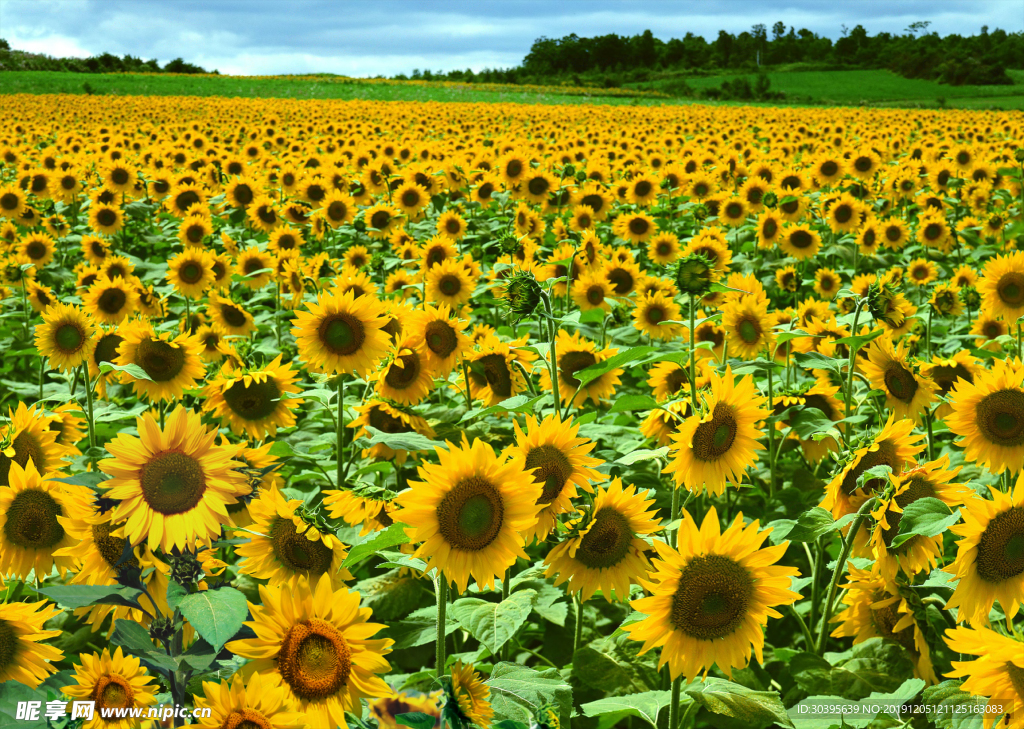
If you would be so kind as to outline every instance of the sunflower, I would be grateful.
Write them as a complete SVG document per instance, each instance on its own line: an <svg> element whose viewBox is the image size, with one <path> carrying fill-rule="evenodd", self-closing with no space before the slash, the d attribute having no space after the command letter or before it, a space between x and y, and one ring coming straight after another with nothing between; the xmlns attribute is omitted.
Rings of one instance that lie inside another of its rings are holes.
<svg viewBox="0 0 1024 729"><path fill-rule="evenodd" d="M596 445L587 438L578 437L579 424L573 421L563 424L559 416L551 415L539 422L531 416L526 417L526 432L522 430L518 422L513 421L516 443L511 450L522 457L526 470L543 490L536 502L543 507L535 524L523 534L528 544L535 539L544 540L554 527L558 516L573 509L572 500L578 496L577 487L592 493L591 481L601 481L605 478L594 469L603 462L588 455Z"/></svg>
<svg viewBox="0 0 1024 729"><path fill-rule="evenodd" d="M352 439L369 438L368 426L387 434L418 433L430 439L435 438L435 433L426 420L410 411L399 408L390 403L371 397L366 403L354 407L355 411L360 415L346 426L357 430ZM362 451L362 457L377 460L393 460L400 466L408 459L409 450L395 450L382 443L377 443Z"/></svg>
<svg viewBox="0 0 1024 729"><path fill-rule="evenodd" d="M670 321L678 321L681 317L681 308L671 298L660 292L656 292L644 295L637 299L632 315L634 328L649 335L653 339L667 340L682 336L689 332L686 328L676 324L666 323Z"/></svg>
<svg viewBox="0 0 1024 729"><path fill-rule="evenodd" d="M945 641L953 652L978 656L974 661L952 661L953 671L945 675L954 678L966 678L959 688L970 695L989 698L983 718L984 729L989 729L1000 714L1006 714L1005 720L999 724L1010 729L1019 729L1024 723L1024 645L1015 637L1004 636L984 626L973 629L962 626L946 631Z"/></svg>
<svg viewBox="0 0 1024 729"><path fill-rule="evenodd" d="M922 414L930 405L935 398L937 387L934 382L918 374L907 358L907 343L904 341L896 345L890 335L884 335L872 341L867 348L867 361L862 363L863 373L870 381L872 388L885 393L887 407L891 409L897 418L909 418L916 424L920 423Z"/></svg>
<svg viewBox="0 0 1024 729"><path fill-rule="evenodd" d="M454 700L453 710L465 723L473 725L481 729L490 729L494 712L489 700L490 689L480 676L474 672L473 664L464 664L460 661L456 661L451 668L451 693Z"/></svg>
<svg viewBox="0 0 1024 729"><path fill-rule="evenodd" d="M136 307L138 297L134 287L123 279L119 278L112 279L102 276L97 279L83 295L83 306L102 324L118 324L132 314Z"/></svg>
<svg viewBox="0 0 1024 729"><path fill-rule="evenodd" d="M817 294L823 298L828 299L832 299L839 291L842 287L842 280L840 274L833 269L824 267L818 267L815 272L815 280L814 289Z"/></svg>
<svg viewBox="0 0 1024 729"><path fill-rule="evenodd" d="M434 387L433 372L430 367L425 352L426 348L422 340L412 335L407 335L396 343L390 357L376 374L376 389L378 396L391 400L401 405L411 406L417 404L427 397Z"/></svg>
<svg viewBox="0 0 1024 729"><path fill-rule="evenodd" d="M343 259L344 265L353 269L360 269L366 266L370 263L370 255L368 249L364 246L357 245L347 248L343 255Z"/></svg>
<svg viewBox="0 0 1024 729"><path fill-rule="evenodd" d="M135 289L137 296L137 311L140 315L155 318L162 318L166 316L165 300L155 291L154 287L141 285L141 283L137 283Z"/></svg>
<svg viewBox="0 0 1024 729"><path fill-rule="evenodd" d="M20 190L15 184L0 185L0 217L11 219L18 218L27 205L27 197L24 191Z"/></svg>
<svg viewBox="0 0 1024 729"><path fill-rule="evenodd" d="M516 151L511 151L501 157L495 164L495 169L505 184L507 188L511 188L520 182L530 169L529 159Z"/></svg>
<svg viewBox="0 0 1024 729"><path fill-rule="evenodd" d="M356 203L350 196L341 191L333 191L320 203L324 219L331 227L335 229L344 224L352 222L357 211Z"/></svg>
<svg viewBox="0 0 1024 729"><path fill-rule="evenodd" d="M286 687L278 680L255 673L250 676L247 682L237 674L232 677L230 684L222 679L220 683L202 682L203 696L195 696L195 704L198 709L210 709L210 715L200 717L198 726L208 729L301 729L306 723L304 717L298 713Z"/></svg>
<svg viewBox="0 0 1024 729"><path fill-rule="evenodd" d="M244 177L236 177L229 182L225 188L224 197L225 202L232 207L239 209L245 209L253 203L259 194L259 184L254 180Z"/></svg>
<svg viewBox="0 0 1024 729"><path fill-rule="evenodd" d="M86 423L82 409L76 402L69 402L61 405L53 409L50 416L49 429L57 434L56 444L68 449L69 454L78 455L75 446L84 438Z"/></svg>
<svg viewBox="0 0 1024 729"><path fill-rule="evenodd" d="M7 486L11 484L10 470L15 464L24 468L31 462L40 473L48 473L59 469L66 449L57 442L57 434L49 428L49 418L45 416L41 408L35 405L28 407L20 401L16 410L8 410L8 424L0 427L0 443L3 447L0 451L0 486Z"/></svg>
<svg viewBox="0 0 1024 729"><path fill-rule="evenodd" d="M590 269L584 272L572 282L572 298L581 311L588 311L592 309L600 308L607 312L611 312L611 305L610 300L613 295L613 290L611 284L604 275L603 271Z"/></svg>
<svg viewBox="0 0 1024 729"><path fill-rule="evenodd" d="M571 401L574 407L581 407L589 397L595 405L614 394L615 386L619 384L623 370L617 368L603 374L584 385L575 375L579 371L604 361L618 352L615 348L599 350L595 344L585 338L578 332L571 335L560 329L556 341L556 354L559 392L563 402ZM552 385L549 371L545 366L540 373L542 387L551 391Z"/></svg>
<svg viewBox="0 0 1024 729"><path fill-rule="evenodd" d="M250 225L257 231L269 233L282 224L281 216L276 207L273 199L264 194L259 194L246 209L246 217Z"/></svg>
<svg viewBox="0 0 1024 729"><path fill-rule="evenodd" d="M122 647L118 646L113 654L106 648L99 654L80 654L81 663L75 666L74 684L62 688L63 692L74 699L87 699L94 703L96 712L94 718L81 725L87 729L99 729L107 727L119 729L130 729L138 725L134 719L105 718L100 712L122 709L130 711L134 709L143 710L157 701L155 695L159 688L158 684L150 684L153 679L146 668L141 667L139 658L124 655Z"/></svg>
<svg viewBox="0 0 1024 729"><path fill-rule="evenodd" d="M998 359L991 370L980 374L973 383L961 378L954 384L949 396L952 412L946 419L946 424L953 433L962 437L955 443L965 449L965 457L997 474L1008 468L1012 474L1018 472L1024 464L1024 372L1019 359L1011 363Z"/></svg>
<svg viewBox="0 0 1024 729"><path fill-rule="evenodd" d="M274 257L270 254L259 250L256 246L251 246L242 251L238 256L236 264L237 270L242 278L241 284L253 290L261 288L272 280L274 265Z"/></svg>
<svg viewBox="0 0 1024 729"><path fill-rule="evenodd" d="M359 594L342 587L335 589L329 576L324 575L314 583L301 576L280 585L259 587L261 605L248 603L253 620L244 623L255 631L257 637L229 642L225 647L235 654L252 659L242 670L242 677L258 675L286 688L286 698L295 705L306 724L317 727L337 726L347 727L344 711L360 712L362 699L391 695L391 690L376 674L385 673L391 669L384 657L390 651L391 640L369 637L385 626L367 622L372 610L359 607Z"/></svg>
<svg viewBox="0 0 1024 729"><path fill-rule="evenodd" d="M784 221L782 217L774 211L770 210L765 210L758 217L756 221L756 226L758 247L762 249L770 249L774 247L782 237L783 231Z"/></svg>
<svg viewBox="0 0 1024 729"><path fill-rule="evenodd" d="M245 337L257 329L252 315L242 305L223 295L216 294L211 296L210 301L206 308L214 327L225 335Z"/></svg>
<svg viewBox="0 0 1024 729"><path fill-rule="evenodd" d="M288 226L281 226L273 231L270 235L268 241L268 249L273 252L288 251L299 251L305 242L301 231L295 228Z"/></svg>
<svg viewBox="0 0 1024 729"><path fill-rule="evenodd" d="M1009 322L1014 322L1024 314L1024 250L1005 255L999 256L987 262L977 287L983 298L983 307L994 316L1002 316Z"/></svg>
<svg viewBox="0 0 1024 729"><path fill-rule="evenodd" d="M124 223L124 215L120 207L112 204L92 203L89 207L89 225L92 230L108 235L114 235L122 230Z"/></svg>
<svg viewBox="0 0 1024 729"><path fill-rule="evenodd" d="M428 695L424 695L401 691L390 697L386 697L368 702L369 713L377 722L380 729L401 729L395 718L401 715L413 712L424 714L434 718L435 722L432 729L441 729L441 715L438 706L438 701L442 692L436 691Z"/></svg>
<svg viewBox="0 0 1024 729"><path fill-rule="evenodd" d="M711 392L704 400L705 414L692 414L673 436L671 450L672 460L663 471L673 474L677 484L697 494L705 489L713 494L722 495L729 479L739 484L745 470L757 460L756 451L763 449L757 441L762 434L758 426L769 415L764 408L765 399L756 392L752 378L748 376L736 383L730 367L722 377L713 371L709 373Z"/></svg>
<svg viewBox="0 0 1024 729"><path fill-rule="evenodd" d="M427 570L437 568L448 582L454 582L461 593L466 591L470 576L482 587L490 587L518 557L524 557L525 534L533 528L544 505L538 502L541 496L541 485L529 476L523 456L515 451L497 456L489 444L477 439L471 445L465 438L461 446L449 443L447 449L436 448L440 465L425 463L418 468L422 481L409 481L410 488L398 495L397 501L401 509L393 516L396 521L409 525L407 532L412 543L422 542L413 556L427 559Z"/></svg>
<svg viewBox="0 0 1024 729"><path fill-rule="evenodd" d="M870 495L866 492L876 492L884 485L880 479L868 479L862 488L858 483L859 477L871 468L881 465L889 466L894 474L900 475L907 466L916 463L915 456L926 447L919 442L922 436L913 433L914 423L908 419L896 420L891 412L884 427L873 439L871 443L856 450L851 458L834 476L826 487L826 494L820 506L830 511L836 519L856 511Z"/></svg>
<svg viewBox="0 0 1024 729"><path fill-rule="evenodd" d="M295 409L303 403L302 399L294 396L302 390L295 382L298 376L292 369L291 364L281 364L283 355L279 355L272 362L257 369L224 371L205 387L203 410L209 412L231 428L236 435L244 433L255 439L264 439L276 435L278 428L289 428L295 425Z"/></svg>
<svg viewBox="0 0 1024 729"><path fill-rule="evenodd" d="M999 339L1009 334L1009 327L1003 319L982 309L977 320L973 323L970 333L979 337L974 340L975 346L993 352L1002 352L1002 344Z"/></svg>
<svg viewBox="0 0 1024 729"><path fill-rule="evenodd" d="M474 291L474 285L473 278L462 262L453 258L449 258L430 268L426 275L426 296L428 301L440 304L446 304L454 309L468 302L472 298Z"/></svg>
<svg viewBox="0 0 1024 729"><path fill-rule="evenodd" d="M831 621L841 623L830 635L834 637L852 637L855 645L873 638L882 638L894 641L907 650L914 662L914 674L929 684L937 683L928 644L908 602L900 593L900 588L893 580L868 570L861 570L850 564L849 569L850 582L842 586L846 591L842 601L847 607L833 617Z"/></svg>
<svg viewBox="0 0 1024 729"><path fill-rule="evenodd" d="M747 205L743 199L737 196L733 196L724 202L721 206L718 213L718 218L720 222L731 228L737 228L745 224L749 213Z"/></svg>
<svg viewBox="0 0 1024 729"><path fill-rule="evenodd" d="M641 243L645 242L658 232L657 225L650 215L641 212L622 213L613 221L612 229L615 235L622 239L635 243Z"/></svg>
<svg viewBox="0 0 1024 729"><path fill-rule="evenodd" d="M951 357L946 358L938 356L933 357L930 362L921 364L920 369L921 375L933 381L937 387L937 396L944 398L951 392L959 380L963 379L969 384L973 383L984 371L979 361L967 350L960 350ZM947 403L941 403L934 412L935 417L944 420L952 411L952 407Z"/></svg>
<svg viewBox="0 0 1024 729"><path fill-rule="evenodd" d="M517 364L518 358L510 345L500 341L495 337L483 342L478 350L466 356L471 397L475 400L481 400L485 406L492 406L526 390L528 386L523 373Z"/></svg>
<svg viewBox="0 0 1024 729"><path fill-rule="evenodd" d="M650 239L647 244L647 253L649 258L654 262L661 265L669 265L678 259L682 254L682 250L677 235L667 231L662 231Z"/></svg>
<svg viewBox="0 0 1024 729"><path fill-rule="evenodd" d="M799 260L803 260L815 256L820 248L820 236L806 224L800 225L787 225L783 230L779 244L781 249L788 255Z"/></svg>
<svg viewBox="0 0 1024 729"><path fill-rule="evenodd" d="M730 353L744 359L754 359L766 350L771 353L776 339L767 312L768 302L744 295L740 300L725 304L722 325L729 343Z"/></svg>
<svg viewBox="0 0 1024 729"><path fill-rule="evenodd" d="M732 258L732 254L727 240L724 234L718 229L710 229L701 232L689 240L683 250L684 256L702 255L712 264L715 271L718 275L723 275L728 271Z"/></svg>
<svg viewBox="0 0 1024 729"><path fill-rule="evenodd" d="M55 565L62 575L75 565L74 559L67 556L55 556L52 552L73 546L76 540L64 530L57 518L67 514L67 502L70 497L66 492L65 485L56 480L58 473L41 474L31 459L23 468L17 461L10 463L7 475L8 484L0 487L0 530L3 536L0 540L0 575L12 576L18 579L26 579L33 569L37 575L49 575Z"/></svg>
<svg viewBox="0 0 1024 729"><path fill-rule="evenodd" d="M201 214L192 214L183 219L179 228L178 237L183 246L203 248L205 247L204 241L214 233L210 219Z"/></svg>
<svg viewBox="0 0 1024 729"><path fill-rule="evenodd" d="M745 668L753 652L759 663L763 663L764 628L769 617L782 617L773 607L792 604L801 596L790 590L791 578L799 574L796 568L775 565L788 548L788 542L765 548L760 547L771 532L770 528L760 531L757 519L746 527L741 513L723 534L716 509L712 505L700 528L685 509L678 537L678 551L657 539L653 543L660 557L653 562L654 571L638 582L652 595L631 602L631 606L648 617L622 627L632 640L643 642L641 654L660 646L659 668L667 663L673 679L683 674L690 683L701 670L706 674L715 664L729 677L733 668Z"/></svg>
<svg viewBox="0 0 1024 729"><path fill-rule="evenodd" d="M166 428L162 431L151 411L137 418L138 438L122 432L107 444L106 449L113 457L100 461L99 469L113 478L103 483L107 497L119 500L112 517L114 522L126 521L123 534L135 545L146 542L151 550L158 547L164 550L192 548L199 541L209 542L219 538L222 523L227 519L227 506L236 503L236 497L247 489L244 479L236 469L242 465L234 459L235 447L214 445L218 432L206 429L199 415L179 406L167 418Z"/></svg>
<svg viewBox="0 0 1024 729"><path fill-rule="evenodd" d="M0 684L13 681L35 689L50 675L57 671L50 663L60 661L65 657L61 650L41 642L61 636L62 630L44 630L44 624L61 613L58 607L43 600L35 603L3 601L0 605L0 639L3 650L0 654Z"/></svg>
<svg viewBox="0 0 1024 729"><path fill-rule="evenodd" d="M962 538L957 542L958 552L953 567L957 586L945 609L957 608L957 622L968 621L973 628L987 625L994 602L998 601L1009 627L1024 601L1024 481L1019 478L1014 490L1005 492L990 487L991 499L967 498L962 509L963 523L950 527L950 531Z"/></svg>
<svg viewBox="0 0 1024 729"><path fill-rule="evenodd" d="M320 532L299 513L304 504L300 499L287 500L275 487L260 491L259 497L249 502L248 510L253 522L245 531L249 541L236 548L236 553L244 559L239 568L240 572L261 580L266 579L275 584L285 583L298 574L315 583L322 576L327 575L335 588L342 586L344 580L352 577L340 567L347 554L344 544L335 536Z"/></svg>
<svg viewBox="0 0 1024 729"><path fill-rule="evenodd" d="M40 232L31 232L21 237L13 251L25 257L27 261L35 264L39 269L52 262L56 243L50 236Z"/></svg>
<svg viewBox="0 0 1024 729"><path fill-rule="evenodd" d="M616 476L605 489L600 487L588 515L569 522L569 535L549 552L545 560L547 577L554 577L556 586L568 581L567 589L586 601L599 589L607 601L626 599L630 593L630 585L650 570L650 563L644 553L648 548L645 537L661 529L649 492L639 494L635 486L623 487L621 480Z"/></svg>
<svg viewBox="0 0 1024 729"><path fill-rule="evenodd" d="M144 371L149 379L136 378L128 372L122 372L122 382L132 384L137 396L146 396L152 402L165 400L172 401L181 397L185 390L193 388L205 375L206 369L199 355L202 346L195 337L183 332L173 338L171 333L156 333L148 320L135 320L120 329L121 340L115 363L121 366L136 365Z"/></svg>
<svg viewBox="0 0 1024 729"><path fill-rule="evenodd" d="M213 256L209 251L196 248L186 248L186 250L170 258L167 263L168 267L167 278L179 293L193 299L201 298L213 282Z"/></svg>
<svg viewBox="0 0 1024 729"><path fill-rule="evenodd" d="M689 383L689 371L686 365L664 360L654 365L650 371L647 383L652 389L652 394L659 403L669 401L685 391ZM698 387L702 388L708 384L708 369L706 360L698 359L695 363Z"/></svg>
<svg viewBox="0 0 1024 729"><path fill-rule="evenodd" d="M390 233L401 221L399 210L379 202L363 211L363 218L365 222L368 235L373 238L386 238Z"/></svg>
<svg viewBox="0 0 1024 729"><path fill-rule="evenodd" d="M35 344L41 355L48 358L49 367L66 373L76 368L86 360L93 340L97 335L99 330L92 317L74 305L54 303L42 314L43 324L36 326Z"/></svg>
<svg viewBox="0 0 1024 729"><path fill-rule="evenodd" d="M377 361L387 353L390 345L389 337L384 328L387 323L382 303L373 296L356 297L353 291L342 294L322 293L315 302L307 304L309 311L297 312L292 333L296 338L300 356L313 371L332 374L355 371L361 376L373 369Z"/></svg>
<svg viewBox="0 0 1024 729"><path fill-rule="evenodd" d="M865 148L861 148L852 154L849 159L847 170L851 175L863 181L867 181L871 180L881 167L882 161L878 154L873 149Z"/></svg>
<svg viewBox="0 0 1024 729"><path fill-rule="evenodd" d="M437 376L446 378L455 367L463 355L472 345L471 341L465 333L468 324L465 320L452 316L452 310L446 303L436 307L428 304L422 311L417 313L408 324L407 331L417 342L417 347L421 344L426 366Z"/></svg>

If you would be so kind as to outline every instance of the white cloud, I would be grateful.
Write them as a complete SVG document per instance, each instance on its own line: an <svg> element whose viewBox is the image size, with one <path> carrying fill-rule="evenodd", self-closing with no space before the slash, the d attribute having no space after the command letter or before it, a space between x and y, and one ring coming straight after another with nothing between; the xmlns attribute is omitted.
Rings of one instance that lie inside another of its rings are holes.
<svg viewBox="0 0 1024 729"><path fill-rule="evenodd" d="M67 57L86 58L93 54L81 46L76 39L54 35L50 35L38 37L27 37L11 34L6 38L13 48L30 52L50 55L56 57Z"/></svg>

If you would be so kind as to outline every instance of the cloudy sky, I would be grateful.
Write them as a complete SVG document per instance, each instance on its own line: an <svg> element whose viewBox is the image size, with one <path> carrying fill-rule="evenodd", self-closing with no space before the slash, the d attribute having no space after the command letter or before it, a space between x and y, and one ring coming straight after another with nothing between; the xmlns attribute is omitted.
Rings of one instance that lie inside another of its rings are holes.
<svg viewBox="0 0 1024 729"><path fill-rule="evenodd" d="M105 51L167 61L177 57L223 73L256 74L328 72L357 76L406 74L415 68L437 70L512 66L518 64L538 36L558 37L574 32L584 37L612 32L631 36L649 28L658 38L682 37L688 31L712 40L720 28L739 33L757 22L770 26L778 21L834 38L840 37L842 26L864 25L871 34L882 31L900 33L913 21L931 21L931 32L975 34L982 25L1013 31L1024 30L1024 0L700 0L446 0L369 0L0 0L0 34L16 48L60 56L87 56Z"/></svg>

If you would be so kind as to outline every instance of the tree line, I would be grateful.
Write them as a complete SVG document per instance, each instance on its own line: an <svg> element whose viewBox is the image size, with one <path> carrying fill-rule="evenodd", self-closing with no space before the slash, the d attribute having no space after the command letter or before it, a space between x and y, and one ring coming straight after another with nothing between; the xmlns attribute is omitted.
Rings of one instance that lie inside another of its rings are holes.
<svg viewBox="0 0 1024 729"><path fill-rule="evenodd" d="M59 71L83 73L109 73L126 72L141 73L218 74L216 70L208 71L197 65L186 62L180 57L161 65L157 59L144 60L129 54L118 56L107 52L85 58L63 58L13 49L7 40L0 38L0 71Z"/></svg>

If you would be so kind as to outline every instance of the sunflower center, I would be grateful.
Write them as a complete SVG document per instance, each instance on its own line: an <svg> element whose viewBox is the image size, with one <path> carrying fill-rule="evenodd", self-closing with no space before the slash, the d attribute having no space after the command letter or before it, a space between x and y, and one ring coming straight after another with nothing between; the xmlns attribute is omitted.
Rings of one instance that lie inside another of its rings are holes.
<svg viewBox="0 0 1024 729"><path fill-rule="evenodd" d="M153 510L161 514L170 515L188 512L200 502L207 488L205 474L199 461L191 456L176 450L160 452L149 459L139 472L139 479L144 499Z"/></svg>
<svg viewBox="0 0 1024 729"><path fill-rule="evenodd" d="M898 602L884 607L870 610L872 624L882 637L895 641L903 646L915 657L919 655L914 638L914 630L909 626L895 633L894 628L905 615L897 611ZM876 593L875 600L884 600L884 593Z"/></svg>
<svg viewBox="0 0 1024 729"><path fill-rule="evenodd" d="M0 671L2 671L14 662L17 651L18 643L18 637L13 628L6 620L0 618Z"/></svg>
<svg viewBox="0 0 1024 729"><path fill-rule="evenodd" d="M511 160L506 167L506 174L511 178L515 178L521 175L523 170L523 163L518 160Z"/></svg>
<svg viewBox="0 0 1024 729"><path fill-rule="evenodd" d="M120 313L124 307L127 301L127 295L121 288L108 288L99 297L97 301L98 307L105 313L111 315Z"/></svg>
<svg viewBox="0 0 1024 729"><path fill-rule="evenodd" d="M501 496L493 484L478 476L471 476L458 482L452 490L448 492L437 507L439 530L447 543L457 549L469 551L483 550L497 538L504 520L504 504Z"/></svg>
<svg viewBox="0 0 1024 729"><path fill-rule="evenodd" d="M115 212L107 207L103 209L99 210L96 217L99 224L103 227L109 227L114 225L117 221L117 216Z"/></svg>
<svg viewBox="0 0 1024 729"><path fill-rule="evenodd" d="M419 376L421 367L419 356L415 354L407 354L397 358L403 366L399 367L397 362L393 363L388 369L385 379L386 384L395 389L406 389L415 383Z"/></svg>
<svg viewBox="0 0 1024 729"><path fill-rule="evenodd" d="M778 231L778 224L776 220L769 218L764 223L762 227L762 232L765 238L772 239Z"/></svg>
<svg viewBox="0 0 1024 729"><path fill-rule="evenodd" d="M221 725L220 729L273 729L272 725L264 715L252 709L246 708L244 709L232 711L225 719Z"/></svg>
<svg viewBox="0 0 1024 729"><path fill-rule="evenodd" d="M587 300L591 305L596 306L600 305L605 299L604 291L603 287L595 285L590 287L587 292L586 295Z"/></svg>
<svg viewBox="0 0 1024 729"><path fill-rule="evenodd" d="M244 326L246 322L246 318L244 314L238 307L231 305L223 305L220 307L221 315L226 323L232 327L238 328Z"/></svg>
<svg viewBox="0 0 1024 729"><path fill-rule="evenodd" d="M747 570L728 557L720 555L695 556L681 572L677 589L673 597L670 619L674 627L689 636L701 640L712 640L729 636L737 630L745 619L754 588L753 582Z"/></svg>
<svg viewBox="0 0 1024 729"><path fill-rule="evenodd" d="M1024 573L1024 507L1015 506L993 517L982 534L977 547L976 568L980 578L989 583L999 583Z"/></svg>
<svg viewBox="0 0 1024 729"><path fill-rule="evenodd" d="M433 320L427 325L425 335L425 341L431 352L441 358L446 358L454 353L457 347L457 336L455 331L450 325L443 321L437 320Z"/></svg>
<svg viewBox="0 0 1024 729"><path fill-rule="evenodd" d="M895 501L897 506L904 509L910 504L919 499L932 497L936 496L935 488L927 479L921 476L914 476L907 484L907 490L896 496ZM888 549L897 535L903 514L899 512L891 512L885 516L890 528L883 530L883 539ZM895 550L889 549L890 553L896 553L901 554L905 553L916 538L906 541L903 546Z"/></svg>
<svg viewBox="0 0 1024 729"><path fill-rule="evenodd" d="M611 283L616 294L623 295L627 294L634 289L634 278L629 272L621 268L615 268L607 274L607 280Z"/></svg>
<svg viewBox="0 0 1024 729"><path fill-rule="evenodd" d="M844 494L851 495L858 489L857 481L861 474L875 466L882 465L887 465L896 473L901 465L897 459L897 453L893 444L887 439L879 443L877 449L864 454L855 466L851 469L843 480L841 487ZM883 479L869 479L865 484L865 490L871 492L883 485Z"/></svg>
<svg viewBox="0 0 1024 729"><path fill-rule="evenodd" d="M273 415L279 407L281 392L275 380L268 377L261 382L252 379L247 387L242 379L238 379L223 394L224 400L235 414L246 420L253 421L261 421Z"/></svg>
<svg viewBox="0 0 1024 729"><path fill-rule="evenodd" d="M14 193L9 192L0 197L0 209L8 211L13 211L18 209L20 202L20 198Z"/></svg>
<svg viewBox="0 0 1024 729"><path fill-rule="evenodd" d="M185 364L185 350L159 339L144 339L138 344L136 352L136 363L143 368L150 377L157 382L166 382L172 380L182 372Z"/></svg>
<svg viewBox="0 0 1024 729"><path fill-rule="evenodd" d="M342 634L331 624L319 618L313 618L295 624L283 638L277 660L281 676L297 696L308 701L322 700L334 695L347 686L352 668L351 651Z"/></svg>
<svg viewBox="0 0 1024 729"><path fill-rule="evenodd" d="M54 333L54 341L61 351L65 353L73 353L78 351L82 347L85 342L85 336L81 329L74 323L62 323L56 329Z"/></svg>
<svg viewBox="0 0 1024 729"><path fill-rule="evenodd" d="M380 407L373 407L368 416L369 424L373 427L386 433L393 434L398 433L411 432L410 428L406 426L405 422L385 411Z"/></svg>
<svg viewBox="0 0 1024 729"><path fill-rule="evenodd" d="M325 318L320 325L318 333L321 341L329 351L337 355L350 355L359 350L365 340L364 328L361 322L355 317L346 313L340 313Z"/></svg>
<svg viewBox="0 0 1024 729"><path fill-rule="evenodd" d="M575 556L576 560L593 569L604 569L613 567L620 563L630 550L634 536L628 520L623 514L611 507L604 507L595 514L593 522L588 531L581 540Z"/></svg>
<svg viewBox="0 0 1024 729"><path fill-rule="evenodd" d="M732 407L719 403L715 408L711 420L699 424L694 433L693 440L693 452L695 457L703 461L713 461L717 460L728 452L734 443L739 428Z"/></svg>
<svg viewBox="0 0 1024 729"><path fill-rule="evenodd" d="M1000 390L985 397L976 406L976 412L978 428L986 439L999 446L1014 447L1024 444L1024 393L1016 390Z"/></svg>
<svg viewBox="0 0 1024 729"><path fill-rule="evenodd" d="M559 368L561 372L562 379L568 384L573 387L579 387L581 383L575 376L577 372L595 364L597 360L593 353L585 351L579 351L575 352L568 352L560 358Z"/></svg>
<svg viewBox="0 0 1024 729"><path fill-rule="evenodd" d="M456 296L461 290L461 282L457 276L448 274L440 278L438 285L439 290L446 296Z"/></svg>
<svg viewBox="0 0 1024 729"><path fill-rule="evenodd" d="M798 249L805 249L809 247L813 244L813 236L807 231L800 229L798 229L790 235L789 241L792 246Z"/></svg>
<svg viewBox="0 0 1024 729"><path fill-rule="evenodd" d="M319 577L329 570L333 557L333 551L320 540L312 541L298 531L293 522L289 519L278 517L272 523L269 536L274 555L278 561L292 571Z"/></svg>
<svg viewBox="0 0 1024 729"><path fill-rule="evenodd" d="M890 395L900 401L906 403L911 403L918 389L919 385L913 374L897 362L891 362L885 372L884 381Z"/></svg>
<svg viewBox="0 0 1024 729"><path fill-rule="evenodd" d="M541 504L549 504L556 499L573 473L573 468L568 458L560 449L552 445L543 445L530 449L526 457L526 470L533 473L535 482L543 484L543 491L536 503Z"/></svg>
<svg viewBox="0 0 1024 729"><path fill-rule="evenodd" d="M94 359L97 366L104 362L113 362L117 354L117 350L123 339L121 336L109 332L101 337L96 347L94 354Z"/></svg>
<svg viewBox="0 0 1024 729"><path fill-rule="evenodd" d="M820 168L821 173L825 176L830 177L835 175L838 171L838 164L834 161L829 160L823 163Z"/></svg>
<svg viewBox="0 0 1024 729"><path fill-rule="evenodd" d="M180 276L183 282L187 284L196 284L202 279L203 269L198 263L191 261L182 266L180 272Z"/></svg>
<svg viewBox="0 0 1024 729"><path fill-rule="evenodd" d="M649 323L657 325L666 318L664 309L657 306L652 306L647 311L647 320Z"/></svg>
<svg viewBox="0 0 1024 729"><path fill-rule="evenodd" d="M742 340L749 345L755 344L759 341L761 331L757 322L750 319L744 319L737 327L737 332Z"/></svg>
<svg viewBox="0 0 1024 729"><path fill-rule="evenodd" d="M120 675L108 675L99 679L96 685L93 696L97 707L102 709L130 707L134 705L134 692L129 682Z"/></svg>
<svg viewBox="0 0 1024 729"><path fill-rule="evenodd" d="M998 296L1003 303L1012 307L1021 307L1024 303L1024 274L1015 272L1011 272L1002 276L999 280L996 287Z"/></svg>
<svg viewBox="0 0 1024 729"><path fill-rule="evenodd" d="M386 229L391 220L391 216L389 212L385 211L377 211L371 216L370 227L380 230Z"/></svg>
<svg viewBox="0 0 1024 729"><path fill-rule="evenodd" d="M22 549L39 550L48 550L64 539L65 531L56 518L63 514L60 506L47 492L36 490L21 491L12 501L7 512L7 519L4 525L4 535L8 542Z"/></svg>
<svg viewBox="0 0 1024 729"><path fill-rule="evenodd" d="M94 544L102 557L112 569L120 561L126 542L125 538L111 537L112 525L108 523L102 523L91 526L91 531ZM133 556L125 563L133 566L139 566L138 560Z"/></svg>

